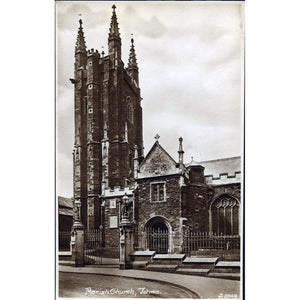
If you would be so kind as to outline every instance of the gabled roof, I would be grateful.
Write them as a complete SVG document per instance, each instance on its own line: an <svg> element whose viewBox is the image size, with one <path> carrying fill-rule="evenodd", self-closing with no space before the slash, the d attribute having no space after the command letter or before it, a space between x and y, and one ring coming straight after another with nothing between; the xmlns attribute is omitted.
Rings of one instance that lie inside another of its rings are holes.
<svg viewBox="0 0 300 300"><path fill-rule="evenodd" d="M144 177L159 176L163 175L176 174L182 171L177 167L177 163L159 143L160 142L156 141L140 165L138 178Z"/></svg>
<svg viewBox="0 0 300 300"><path fill-rule="evenodd" d="M171 159L176 166L176 162L166 150L162 147L158 141L156 141L153 145L151 149L150 149L148 153L141 163L140 167L142 167L143 164L147 161L150 156L155 150L156 148L160 148L170 159L170 161Z"/></svg>

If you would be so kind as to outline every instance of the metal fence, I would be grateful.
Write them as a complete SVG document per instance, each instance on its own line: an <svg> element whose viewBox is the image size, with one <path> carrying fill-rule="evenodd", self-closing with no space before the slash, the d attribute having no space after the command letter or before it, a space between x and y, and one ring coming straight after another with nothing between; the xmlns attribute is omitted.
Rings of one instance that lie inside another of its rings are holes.
<svg viewBox="0 0 300 300"><path fill-rule="evenodd" d="M169 234L167 229L159 229L161 228L154 229L150 228L152 229L147 230L147 248L152 251L156 251L156 253L168 253L169 243Z"/></svg>
<svg viewBox="0 0 300 300"><path fill-rule="evenodd" d="M102 233L100 229L93 229L89 230L85 230L85 234L84 257L84 262L87 264L119 264L118 256L119 258L119 245L112 247L105 247L102 242Z"/></svg>
<svg viewBox="0 0 300 300"><path fill-rule="evenodd" d="M70 251L70 241L71 233L68 231L61 231L63 232L59 232L59 244L58 242L59 247L59 251Z"/></svg>
<svg viewBox="0 0 300 300"><path fill-rule="evenodd" d="M183 233L183 253L190 253L191 251L195 251L203 249L210 249L229 250L240 249L240 235L225 235L213 233L205 232L197 232L187 231Z"/></svg>

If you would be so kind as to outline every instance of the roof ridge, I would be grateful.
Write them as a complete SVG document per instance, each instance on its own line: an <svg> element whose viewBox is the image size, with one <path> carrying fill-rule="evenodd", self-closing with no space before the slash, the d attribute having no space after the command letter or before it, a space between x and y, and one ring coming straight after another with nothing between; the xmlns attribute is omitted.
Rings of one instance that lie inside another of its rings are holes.
<svg viewBox="0 0 300 300"><path fill-rule="evenodd" d="M221 161L233 159L241 158L241 156L232 156L234 157L221 158L209 160L204 161L200 161L199 164L209 162Z"/></svg>

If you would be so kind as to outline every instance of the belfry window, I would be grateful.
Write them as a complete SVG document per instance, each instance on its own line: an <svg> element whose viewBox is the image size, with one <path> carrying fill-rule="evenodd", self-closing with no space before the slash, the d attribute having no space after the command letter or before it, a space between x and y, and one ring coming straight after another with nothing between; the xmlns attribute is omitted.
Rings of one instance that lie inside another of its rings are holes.
<svg viewBox="0 0 300 300"><path fill-rule="evenodd" d="M161 202L166 201L166 189L165 182L158 182L156 183L151 183L150 186L150 196L151 202Z"/></svg>
<svg viewBox="0 0 300 300"><path fill-rule="evenodd" d="M210 210L211 218L211 231L218 234L231 235L239 235L239 201L234 198L228 195L222 195L215 199L211 206Z"/></svg>

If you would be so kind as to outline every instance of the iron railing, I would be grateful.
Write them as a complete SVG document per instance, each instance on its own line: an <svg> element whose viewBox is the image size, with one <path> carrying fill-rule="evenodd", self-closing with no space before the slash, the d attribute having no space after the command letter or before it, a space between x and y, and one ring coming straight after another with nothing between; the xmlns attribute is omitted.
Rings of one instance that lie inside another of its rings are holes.
<svg viewBox="0 0 300 300"><path fill-rule="evenodd" d="M187 231L183 233L183 245L182 249L184 253L190 253L191 251L195 251L205 249L210 249L229 250L240 249L240 235L224 235L220 234L218 235L215 233L203 232Z"/></svg>
<svg viewBox="0 0 300 300"><path fill-rule="evenodd" d="M102 233L100 229L92 229L88 230L85 230L84 259L85 264L117 264L119 260L117 259L120 250L118 245L111 247L104 246L102 240Z"/></svg>
<svg viewBox="0 0 300 300"><path fill-rule="evenodd" d="M168 253L169 243L169 233L167 229L163 229L157 228L155 229L148 229L147 232L147 248L152 251L156 251L156 253Z"/></svg>

